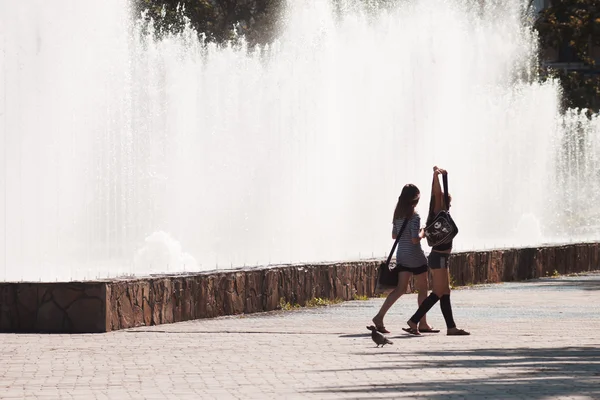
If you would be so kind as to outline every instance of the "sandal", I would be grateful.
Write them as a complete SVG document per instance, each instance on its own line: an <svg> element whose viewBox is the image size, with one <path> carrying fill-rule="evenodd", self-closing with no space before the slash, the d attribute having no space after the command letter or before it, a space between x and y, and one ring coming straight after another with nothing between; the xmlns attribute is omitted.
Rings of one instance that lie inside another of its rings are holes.
<svg viewBox="0 0 600 400"><path fill-rule="evenodd" d="M468 332L462 329L458 329L452 332L448 332L447 335L450 336L463 336L470 335L470 332Z"/></svg>
<svg viewBox="0 0 600 400"><path fill-rule="evenodd" d="M422 333L439 333L440 331L439 329L435 329L432 327L429 329L420 329L419 327L419 332Z"/></svg>
<svg viewBox="0 0 600 400"><path fill-rule="evenodd" d="M380 325L375 322L375 318L372 319L372 320L377 331L384 334L388 334L391 333L391 332L387 330L383 324Z"/></svg>
<svg viewBox="0 0 600 400"><path fill-rule="evenodd" d="M421 335L418 329L412 328L413 327L409 327L407 328L402 328L402 330L412 335L419 336Z"/></svg>
<svg viewBox="0 0 600 400"><path fill-rule="evenodd" d="M381 333L386 334L392 333L386 329L385 326L381 325L382 326L375 326L376 330Z"/></svg>

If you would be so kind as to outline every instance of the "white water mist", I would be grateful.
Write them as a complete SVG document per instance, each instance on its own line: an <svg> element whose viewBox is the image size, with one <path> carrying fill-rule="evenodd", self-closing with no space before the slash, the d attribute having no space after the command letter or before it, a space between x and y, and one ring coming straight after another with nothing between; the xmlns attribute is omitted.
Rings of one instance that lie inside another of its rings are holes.
<svg viewBox="0 0 600 400"><path fill-rule="evenodd" d="M0 280L66 280L279 263L343 260L384 256L390 247L391 215L402 186L411 181L422 189L420 212L425 220L433 164L448 168L453 212L461 231L456 241L456 250L599 239L600 231L599 193L600 147L598 118L590 122L574 111L560 117L558 87L554 82L539 83L535 76L537 39L524 21L520 1L492 2L478 9L461 0L440 2L408 1L391 10L366 10L350 0L335 8L325 0L291 0L280 37L266 48L249 48L241 38L236 45L218 46L200 41L192 30L155 39L151 27L132 23L122 1L108 0L93 6L65 0L54 2L0 0L0 126L2 148L0 164Z"/></svg>

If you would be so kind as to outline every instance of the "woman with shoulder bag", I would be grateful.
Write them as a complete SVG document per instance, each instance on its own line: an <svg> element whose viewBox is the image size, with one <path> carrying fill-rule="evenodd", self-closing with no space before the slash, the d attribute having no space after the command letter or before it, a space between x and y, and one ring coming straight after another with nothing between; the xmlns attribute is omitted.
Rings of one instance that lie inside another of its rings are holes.
<svg viewBox="0 0 600 400"><path fill-rule="evenodd" d="M420 191L414 184L406 184L403 189L397 203L393 217L392 239L397 239L398 232L402 231L397 245L396 262L396 268L399 272L397 286L388 295L377 315L372 320L377 330L382 333L390 333L384 326L383 320L387 312L391 307L407 290L410 277L415 276L415 285L418 291L418 302L419 306L427 297L428 287L427 260L421 246L420 242L424 237L424 233L420 226L420 216L415 210L420 198ZM440 332L428 325L425 316L418 321L420 332ZM404 223L406 229L402 229Z"/></svg>
<svg viewBox="0 0 600 400"><path fill-rule="evenodd" d="M418 323L435 304L439 299L441 310L447 326L447 335L471 335L467 331L457 328L453 318L450 296L448 261L452 248L452 239L458 231L448 213L451 198L447 189L447 172L435 166L434 171L430 209L426 228L428 237L434 235L437 242L444 242L433 246L428 258L428 265L432 272L433 286L432 292L420 305L419 309L407 322L409 328L403 328L406 332L416 335L420 334ZM440 174L444 178L445 193L441 190L439 179Z"/></svg>

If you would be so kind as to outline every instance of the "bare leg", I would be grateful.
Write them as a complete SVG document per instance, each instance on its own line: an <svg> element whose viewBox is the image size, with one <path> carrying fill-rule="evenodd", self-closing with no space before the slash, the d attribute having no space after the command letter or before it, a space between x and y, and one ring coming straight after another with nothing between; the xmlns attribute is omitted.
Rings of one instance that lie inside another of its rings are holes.
<svg viewBox="0 0 600 400"><path fill-rule="evenodd" d="M445 294L450 294L449 277L449 272L447 268L440 268L438 269L432 269L433 285L433 291L439 298Z"/></svg>
<svg viewBox="0 0 600 400"><path fill-rule="evenodd" d="M423 273L415 276L415 285L418 292L418 305L420 306L425 299L427 298L428 294L428 273ZM419 330L430 330L431 326L427 323L426 314L419 322L418 326Z"/></svg>
<svg viewBox="0 0 600 400"><path fill-rule="evenodd" d="M378 313L372 320L376 327L379 328L385 327L384 326L383 320L387 312L391 307L402 295L406 293L410 276L413 275L409 272L400 272L397 287L393 291L389 293L386 299L380 309Z"/></svg>
<svg viewBox="0 0 600 400"><path fill-rule="evenodd" d="M416 314L422 313L422 312L426 313L438 300L449 288L448 281L448 274L447 269L432 269L433 287L432 293L430 295L431 299L427 300L428 305L423 311L420 307ZM411 329L418 331L418 324L408 319L407 323ZM426 317L424 314L422 318ZM411 317L415 319L415 316Z"/></svg>
<svg viewBox="0 0 600 400"><path fill-rule="evenodd" d="M441 268L436 278L440 281L439 285L439 289L442 290L442 295L440 295L440 305L448 326L449 320L452 324L447 327L447 335L469 335L469 332L465 331L462 329L456 327L453 320L451 306L450 301L450 297L451 289L449 283L449 270L446 268ZM442 296L446 296L446 298L442 300ZM446 310L443 308L446 307Z"/></svg>

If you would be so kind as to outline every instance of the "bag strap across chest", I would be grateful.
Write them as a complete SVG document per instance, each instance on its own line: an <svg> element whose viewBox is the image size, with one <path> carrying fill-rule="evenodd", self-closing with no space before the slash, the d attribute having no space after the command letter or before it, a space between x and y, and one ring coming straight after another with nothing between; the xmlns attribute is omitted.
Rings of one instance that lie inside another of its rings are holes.
<svg viewBox="0 0 600 400"><path fill-rule="evenodd" d="M389 255L385 264L387 266L389 266L392 257L394 253L394 251L397 246L401 236L407 225L408 221L411 218L404 218L403 224L402 225L397 235Z"/></svg>

